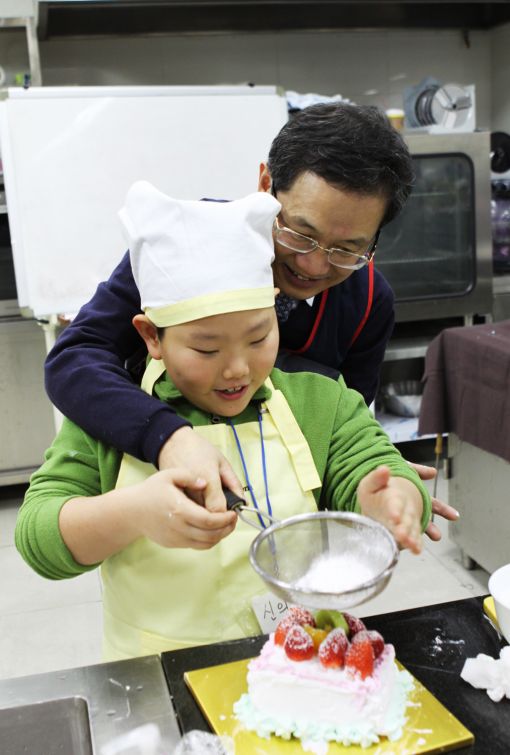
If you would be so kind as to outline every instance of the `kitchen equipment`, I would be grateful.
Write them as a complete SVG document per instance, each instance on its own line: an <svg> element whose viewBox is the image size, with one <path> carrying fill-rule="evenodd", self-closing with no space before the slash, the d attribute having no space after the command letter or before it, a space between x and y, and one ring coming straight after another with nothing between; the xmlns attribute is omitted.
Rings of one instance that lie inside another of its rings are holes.
<svg viewBox="0 0 510 755"><path fill-rule="evenodd" d="M343 610L362 603L380 593L388 582L398 561L399 553L394 537L383 525L365 516L348 512L320 512L298 515L273 524L258 535L250 547L250 560L253 567L272 592L287 602L319 609L324 608Z"/></svg>
<svg viewBox="0 0 510 755"><path fill-rule="evenodd" d="M443 437L442 433L436 434L436 438L434 450L435 458L435 468L436 474L434 478L433 487L433 498L435 499L437 496L437 492L439 473L440 461L442 456L443 450ZM431 521L434 521L434 511L432 511L431 516Z"/></svg>
<svg viewBox="0 0 510 755"><path fill-rule="evenodd" d="M506 564L495 571L491 576L488 583L489 590L494 600L494 605L498 623L505 640L510 643L510 564Z"/></svg>
<svg viewBox="0 0 510 755"><path fill-rule="evenodd" d="M510 179L503 180L493 180L491 183L491 191L492 195L491 202L492 249L493 255L493 268L495 273L505 273L510 271Z"/></svg>
<svg viewBox="0 0 510 755"><path fill-rule="evenodd" d="M235 751L247 755L257 755L261 752L286 755L303 753L301 742L295 739L286 740L273 736L268 740L262 740L253 732L247 732L231 714L233 705L247 690L246 676L249 659L184 672L184 680L212 729L217 734L232 737L234 741ZM410 697L410 704L406 711L407 720L402 738L395 742L384 739L368 749L353 745L348 747L336 742L329 742L328 755L342 755L346 753L388 753L437 753L471 744L474 738L470 731L437 700L415 677L414 688Z"/></svg>
<svg viewBox="0 0 510 755"><path fill-rule="evenodd" d="M0 680L0 752L4 755L98 755L107 752L108 745L117 738L148 722L156 722L161 736L162 752L173 753L180 738L179 728L159 656L153 655L2 680Z"/></svg>
<svg viewBox="0 0 510 755"><path fill-rule="evenodd" d="M266 583L271 591L287 602L317 608L345 609L364 602L382 591L390 579L399 557L397 544L388 529L374 520L356 513L324 511L297 515L280 521L267 513L246 504L245 500L227 488L223 488L228 510L234 510L248 524L261 531L250 547L250 560L253 568ZM272 522L268 528L261 525L261 518ZM250 519L247 512L254 516Z"/></svg>
<svg viewBox="0 0 510 755"><path fill-rule="evenodd" d="M458 131L462 132L475 130L475 91L473 85L463 86L453 83L443 84L431 77L426 77L418 85L404 89L404 108L406 119L406 126L410 128L424 128L430 133L442 133L450 131Z"/></svg>
<svg viewBox="0 0 510 755"><path fill-rule="evenodd" d="M246 505L245 501L224 487L228 510L235 510L242 520L261 531L250 547L250 561L253 568L266 583L271 591L288 602L315 608L346 609L364 602L382 591L388 582L398 561L399 553L395 540L387 528L374 520L356 513L323 511L298 515L279 521L266 513ZM247 516L246 512L268 519L272 525L265 528Z"/></svg>
<svg viewBox="0 0 510 755"><path fill-rule="evenodd" d="M416 179L409 199L400 215L382 229L375 257L375 264L389 282L395 294L396 322L425 321L490 314L493 308L491 227L490 222L490 133L484 132L433 135L408 132L403 135L412 155Z"/></svg>
<svg viewBox="0 0 510 755"><path fill-rule="evenodd" d="M491 132L490 146L491 150L490 155L490 165L492 174L492 178L507 178L510 170L510 135L504 132Z"/></svg>
<svg viewBox="0 0 510 755"><path fill-rule="evenodd" d="M234 510L244 522L258 530L264 530L265 527L260 524L260 518L266 519L271 523L275 523L279 521L273 517L267 512L261 511L253 506L247 505L245 499L238 496L227 488L223 488L223 492L225 496L228 510ZM249 512L252 516L248 516L246 512Z"/></svg>
<svg viewBox="0 0 510 755"><path fill-rule="evenodd" d="M381 395L386 409L391 413L404 417L418 417L420 413L421 399L423 391L423 384L417 380L406 380L387 384L381 388Z"/></svg>
<svg viewBox="0 0 510 755"><path fill-rule="evenodd" d="M386 586L398 561L399 552L392 534L383 525L368 517L344 511L320 511L308 514L301 514L279 521L270 515L251 506L224 487L228 510L235 510L243 521L261 531L252 544L250 550L251 565L272 591L287 602L317 608L345 609L363 603L381 592ZM272 526L264 527L256 520L262 518L270 520ZM256 515L252 520L246 516L246 512Z"/></svg>

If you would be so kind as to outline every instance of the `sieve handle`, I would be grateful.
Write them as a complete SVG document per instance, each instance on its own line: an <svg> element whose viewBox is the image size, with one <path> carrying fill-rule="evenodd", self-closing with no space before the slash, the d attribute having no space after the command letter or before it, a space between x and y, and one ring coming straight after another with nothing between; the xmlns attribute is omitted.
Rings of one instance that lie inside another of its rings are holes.
<svg viewBox="0 0 510 755"><path fill-rule="evenodd" d="M227 510L233 510L235 511L242 506L246 506L246 502L244 498L240 497L231 490L223 486L222 490L225 496L227 505Z"/></svg>

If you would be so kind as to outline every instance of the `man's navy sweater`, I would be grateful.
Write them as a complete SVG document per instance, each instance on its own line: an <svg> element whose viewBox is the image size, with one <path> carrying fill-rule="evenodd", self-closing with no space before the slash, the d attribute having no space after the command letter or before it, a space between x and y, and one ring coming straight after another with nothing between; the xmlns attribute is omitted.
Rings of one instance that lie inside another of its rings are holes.
<svg viewBox="0 0 510 755"><path fill-rule="evenodd" d="M175 430L187 424L162 402L144 393L126 371L125 364L141 349L141 339L132 324L132 317L140 312L140 296L132 274L129 255L126 253L108 281L101 283L92 299L82 308L73 322L62 334L48 356L45 367L46 389L51 400L62 412L94 437L137 457L156 464L161 447ZM355 272L345 281L329 290L313 342L298 357L291 353L306 344L318 316L324 294L315 297L313 307L302 301L285 322L280 324L280 346L282 353L277 366L290 371L305 369L335 374L341 372L348 386L360 391L368 405L374 400L385 349L394 325L393 292L382 275L374 270L373 302L364 326L352 345L351 341L367 309L369 272L367 267Z"/></svg>

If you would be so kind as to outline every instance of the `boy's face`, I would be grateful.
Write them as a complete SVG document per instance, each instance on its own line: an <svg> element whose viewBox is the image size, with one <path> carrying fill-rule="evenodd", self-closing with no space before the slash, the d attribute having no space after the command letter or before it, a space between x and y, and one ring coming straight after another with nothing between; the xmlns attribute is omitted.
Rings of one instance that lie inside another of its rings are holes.
<svg viewBox="0 0 510 755"><path fill-rule="evenodd" d="M138 315L133 322L146 342L150 354L155 358L161 358L171 379L184 396L196 406L213 414L227 417L236 415L243 411L255 393L269 374L275 363L279 338L275 311L273 307L211 316L192 322L166 328L160 341L154 327L143 315ZM148 333L152 328L153 336ZM145 320L145 325L139 324Z"/></svg>

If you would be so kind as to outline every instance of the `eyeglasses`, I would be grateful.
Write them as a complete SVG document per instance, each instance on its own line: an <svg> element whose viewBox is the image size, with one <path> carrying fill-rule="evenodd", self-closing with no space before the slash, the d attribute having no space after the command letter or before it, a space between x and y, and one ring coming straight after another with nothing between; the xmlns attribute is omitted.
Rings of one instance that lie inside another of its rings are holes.
<svg viewBox="0 0 510 755"><path fill-rule="evenodd" d="M374 256L380 232L378 231L370 242L365 252L361 255L344 249L335 247L331 248L326 248L320 245L316 240L280 225L278 218L276 216L273 226L276 241L283 246L295 252L302 254L307 254L319 249L327 254L329 263L333 266L352 270L356 270L360 269L370 262Z"/></svg>

